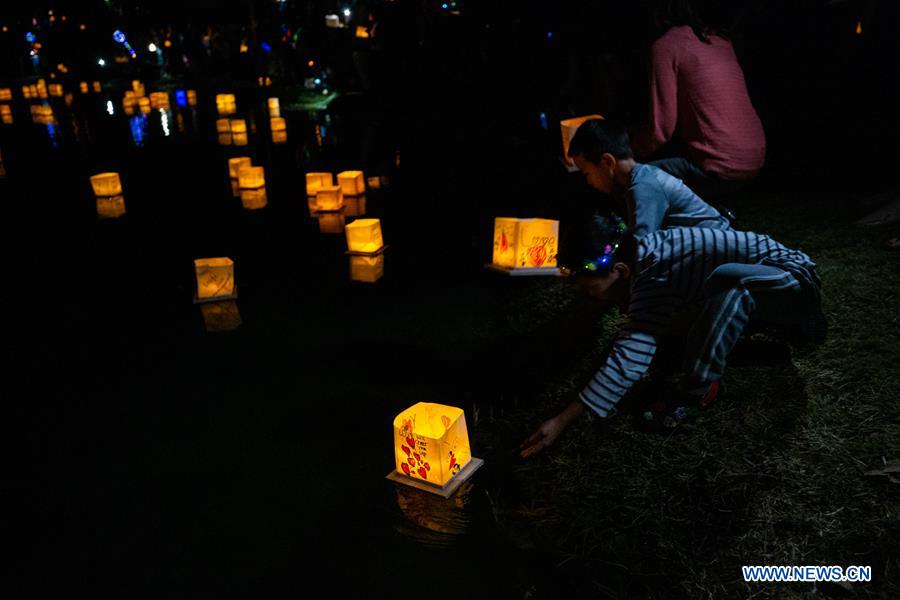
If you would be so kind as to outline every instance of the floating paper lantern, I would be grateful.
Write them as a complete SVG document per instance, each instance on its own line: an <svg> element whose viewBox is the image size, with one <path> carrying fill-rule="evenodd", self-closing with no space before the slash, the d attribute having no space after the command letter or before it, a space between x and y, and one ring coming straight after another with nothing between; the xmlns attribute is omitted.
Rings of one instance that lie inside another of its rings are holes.
<svg viewBox="0 0 900 600"><path fill-rule="evenodd" d="M342 28L343 26L342 22L337 14L325 14L325 23L326 27L331 28Z"/></svg>
<svg viewBox="0 0 900 600"><path fill-rule="evenodd" d="M89 92L89 86L87 82L83 81L79 83L79 89L81 94L88 94Z"/></svg>
<svg viewBox="0 0 900 600"><path fill-rule="evenodd" d="M49 95L55 97L63 97L63 89L61 84L50 84L48 88L49 90Z"/></svg>
<svg viewBox="0 0 900 600"><path fill-rule="evenodd" d="M280 117L280 105L279 98L275 97L267 99L267 104L270 117Z"/></svg>
<svg viewBox="0 0 900 600"><path fill-rule="evenodd" d="M101 85L99 81L94 81L92 84L93 91L96 93L101 93L102 89Z"/></svg>
<svg viewBox="0 0 900 600"><path fill-rule="evenodd" d="M256 210L264 208L267 204L267 197L265 187L262 187L254 189L240 189L240 198L244 208L250 210Z"/></svg>
<svg viewBox="0 0 900 600"><path fill-rule="evenodd" d="M122 195L117 195L113 196L97 196L96 201L96 210L99 217L103 219L110 218L116 218L120 217L126 213L124 198Z"/></svg>
<svg viewBox="0 0 900 600"><path fill-rule="evenodd" d="M369 30L364 26L357 25L355 32L355 37L362 39L368 39L370 36Z"/></svg>
<svg viewBox="0 0 900 600"><path fill-rule="evenodd" d="M12 101L12 92L10 88L0 88L0 101Z"/></svg>
<svg viewBox="0 0 900 600"><path fill-rule="evenodd" d="M67 107L68 107L72 106L74 99L74 95L71 93L66 93L64 96L64 100Z"/></svg>
<svg viewBox="0 0 900 600"><path fill-rule="evenodd" d="M201 304L201 312L205 328L207 332L213 332L230 331L239 327L242 323L236 300L226 300L224 301L209 302Z"/></svg>
<svg viewBox="0 0 900 600"><path fill-rule="evenodd" d="M345 171L337 174L338 183L341 187L344 195L352 196L365 194L365 179L362 171Z"/></svg>
<svg viewBox="0 0 900 600"><path fill-rule="evenodd" d="M373 256L350 255L350 280L371 283L378 281L384 275L384 254L380 254Z"/></svg>
<svg viewBox="0 0 900 600"><path fill-rule="evenodd" d="M234 94L216 94L216 103L219 114L224 116L234 114L236 111L236 102Z"/></svg>
<svg viewBox="0 0 900 600"><path fill-rule="evenodd" d="M150 95L150 100L152 108L159 109L170 110L170 102L168 93L164 92L152 92Z"/></svg>
<svg viewBox="0 0 900 600"><path fill-rule="evenodd" d="M244 167L248 167L252 166L251 158L244 156L240 157L230 158L228 161L229 175L231 178L236 179L241 168Z"/></svg>
<svg viewBox="0 0 900 600"><path fill-rule="evenodd" d="M13 124L13 116L9 105L4 104L0 106L0 120L4 124Z"/></svg>
<svg viewBox="0 0 900 600"><path fill-rule="evenodd" d="M238 171L239 186L241 190L262 188L265 184L264 168L260 166L243 166Z"/></svg>
<svg viewBox="0 0 900 600"><path fill-rule="evenodd" d="M32 91L32 86L28 85L23 85L22 88L23 97L26 99L32 99L36 97L36 93Z"/></svg>
<svg viewBox="0 0 900 600"><path fill-rule="evenodd" d="M366 215L366 196L350 196L344 197L344 215L353 217ZM313 205L310 210L315 211L315 199L313 198Z"/></svg>
<svg viewBox="0 0 900 600"><path fill-rule="evenodd" d="M348 249L349 253L373 254L382 251L384 246L380 222L380 219L358 219L345 226Z"/></svg>
<svg viewBox="0 0 900 600"><path fill-rule="evenodd" d="M604 119L601 115L594 114L560 121L563 145L563 157L567 165L574 167L574 163L568 155L569 145L577 130L585 121L596 119Z"/></svg>
<svg viewBox="0 0 900 600"><path fill-rule="evenodd" d="M554 220L539 219L495 218L493 250L493 265L509 269L526 268L546 268L551 269L557 267L558 231L559 222Z"/></svg>
<svg viewBox="0 0 900 600"><path fill-rule="evenodd" d="M404 483L442 495L448 496L484 462L472 457L470 449L464 413L462 409L438 404L420 402L397 415L393 421L396 469L387 477L391 480Z"/></svg>
<svg viewBox="0 0 900 600"><path fill-rule="evenodd" d="M342 211L334 211L330 212L317 213L317 217L320 233L338 234L343 233L345 225L345 217Z"/></svg>
<svg viewBox="0 0 900 600"><path fill-rule="evenodd" d="M273 143L285 143L287 139L286 123L284 118L276 117L272 117L270 123Z"/></svg>
<svg viewBox="0 0 900 600"><path fill-rule="evenodd" d="M90 177L91 184L96 197L102 196L106 197L120 195L122 192L122 188L119 174L115 172L106 172L94 175Z"/></svg>
<svg viewBox="0 0 900 600"><path fill-rule="evenodd" d="M337 185L320 186L316 193L316 211L333 211L340 210L343 206L343 196L341 186Z"/></svg>
<svg viewBox="0 0 900 600"><path fill-rule="evenodd" d="M230 124L229 119L216 119L216 126L219 144L224 145L231 145L232 139Z"/></svg>
<svg viewBox="0 0 900 600"><path fill-rule="evenodd" d="M239 146L245 146L248 142L248 138L246 121L242 119L235 119L230 121L231 135L233 144Z"/></svg>
<svg viewBox="0 0 900 600"><path fill-rule="evenodd" d="M44 80L40 79L36 85L37 96L42 99L48 99L48 89L46 84Z"/></svg>
<svg viewBox="0 0 900 600"><path fill-rule="evenodd" d="M187 90L186 94L187 100L189 106L196 106L197 102L197 95L195 90Z"/></svg>
<svg viewBox="0 0 900 600"><path fill-rule="evenodd" d="M312 172L310 173L306 173L306 188L308 196L315 196L319 189L324 186L333 186L333 177L331 173L319 172Z"/></svg>
<svg viewBox="0 0 900 600"><path fill-rule="evenodd" d="M236 297L236 287L234 283L234 263L230 258L224 257L198 259L194 260L197 291L195 300L199 302L218 300L232 299Z"/></svg>
<svg viewBox="0 0 900 600"><path fill-rule="evenodd" d="M138 104L141 114L149 114L151 110L151 106L149 98L145 97L139 97L138 100Z"/></svg>

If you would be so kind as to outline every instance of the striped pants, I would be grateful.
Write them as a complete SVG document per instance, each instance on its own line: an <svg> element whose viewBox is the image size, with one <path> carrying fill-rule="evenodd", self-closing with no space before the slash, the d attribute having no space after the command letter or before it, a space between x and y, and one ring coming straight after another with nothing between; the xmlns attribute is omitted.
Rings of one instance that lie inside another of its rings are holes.
<svg viewBox="0 0 900 600"><path fill-rule="evenodd" d="M777 267L757 264L728 263L719 266L709 275L704 285L705 305L688 333L685 356L685 373L697 381L713 381L721 378L726 364L726 359L744 329L752 318L754 323L769 325L796 325L815 310L819 299L816 293L800 283L791 273Z"/></svg>

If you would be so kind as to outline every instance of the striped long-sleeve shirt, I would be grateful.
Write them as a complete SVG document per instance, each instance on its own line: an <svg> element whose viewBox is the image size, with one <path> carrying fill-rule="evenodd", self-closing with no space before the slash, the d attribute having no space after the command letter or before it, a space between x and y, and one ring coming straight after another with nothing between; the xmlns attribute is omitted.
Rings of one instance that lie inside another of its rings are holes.
<svg viewBox="0 0 900 600"><path fill-rule="evenodd" d="M742 231L701 228L671 228L650 234L639 241L626 322L615 341L605 364L580 392L580 399L599 416L606 416L634 383L640 380L649 367L655 353L657 338L668 331L675 315L703 300L703 284L714 268L727 263L762 264L777 266L791 273L801 283L818 290L821 286L812 261L805 253L788 248L766 235Z"/></svg>

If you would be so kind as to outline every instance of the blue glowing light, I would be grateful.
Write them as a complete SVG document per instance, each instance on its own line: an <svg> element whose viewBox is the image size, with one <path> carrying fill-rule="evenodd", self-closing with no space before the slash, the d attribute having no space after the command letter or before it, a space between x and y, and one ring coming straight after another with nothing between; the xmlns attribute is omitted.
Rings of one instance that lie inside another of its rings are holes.
<svg viewBox="0 0 900 600"><path fill-rule="evenodd" d="M270 45L265 42L260 43L262 49L267 53L270 53L272 49Z"/></svg>
<svg viewBox="0 0 900 600"><path fill-rule="evenodd" d="M552 31L548 31L547 34L547 39L549 40L553 39L553 33Z"/></svg>
<svg viewBox="0 0 900 600"><path fill-rule="evenodd" d="M183 90L176 90L175 93L176 102L177 106L183 107L187 106L187 101L186 92Z"/></svg>
<svg viewBox="0 0 900 600"><path fill-rule="evenodd" d="M118 43L125 43L126 38L124 33L119 30L115 30L113 34L113 39Z"/></svg>
<svg viewBox="0 0 900 600"><path fill-rule="evenodd" d="M25 38L27 42L31 43L35 42L36 38L35 34L34 34L30 31L25 34Z"/></svg>
<svg viewBox="0 0 900 600"><path fill-rule="evenodd" d="M548 119L546 113L542 112L539 115L540 124L543 129L547 130L549 126Z"/></svg>
<svg viewBox="0 0 900 600"><path fill-rule="evenodd" d="M319 78L315 78L314 81L314 82L316 85L320 85L322 82L323 81Z"/></svg>
<svg viewBox="0 0 900 600"><path fill-rule="evenodd" d="M446 3L444 3L441 5L444 10L445 8L445 10L449 8L449 5Z"/></svg>

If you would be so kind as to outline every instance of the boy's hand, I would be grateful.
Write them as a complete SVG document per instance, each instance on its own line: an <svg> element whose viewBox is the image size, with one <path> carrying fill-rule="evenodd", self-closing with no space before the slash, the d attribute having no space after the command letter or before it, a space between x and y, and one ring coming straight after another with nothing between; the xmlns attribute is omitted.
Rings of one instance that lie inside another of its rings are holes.
<svg viewBox="0 0 900 600"><path fill-rule="evenodd" d="M554 443L559 436L570 424L584 413L585 407L581 401L576 400L560 413L554 417L544 422L533 435L528 438L521 446L521 457L528 458L537 454Z"/></svg>

